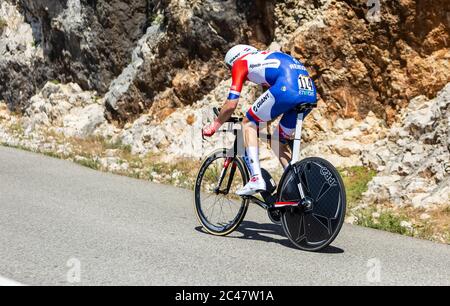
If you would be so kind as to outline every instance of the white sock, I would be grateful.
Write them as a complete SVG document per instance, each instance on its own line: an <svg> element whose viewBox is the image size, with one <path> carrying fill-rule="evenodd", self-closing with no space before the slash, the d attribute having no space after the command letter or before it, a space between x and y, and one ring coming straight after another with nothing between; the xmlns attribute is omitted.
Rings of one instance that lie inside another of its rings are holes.
<svg viewBox="0 0 450 306"><path fill-rule="evenodd" d="M247 162L252 176L260 176L262 175L260 166L259 157L259 148L257 147L248 147L247 149L246 147L246 152Z"/></svg>

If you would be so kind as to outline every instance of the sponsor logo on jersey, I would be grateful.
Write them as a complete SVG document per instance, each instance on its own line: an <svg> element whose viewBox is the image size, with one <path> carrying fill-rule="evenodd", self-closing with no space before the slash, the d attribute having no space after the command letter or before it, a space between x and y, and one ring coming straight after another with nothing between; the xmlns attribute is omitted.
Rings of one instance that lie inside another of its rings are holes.
<svg viewBox="0 0 450 306"><path fill-rule="evenodd" d="M291 70L299 70L306 71L306 69L304 65L300 64L290 64L289 66Z"/></svg>
<svg viewBox="0 0 450 306"><path fill-rule="evenodd" d="M253 111L256 112L257 112L262 105L270 98L270 92L267 92L253 107Z"/></svg>
<svg viewBox="0 0 450 306"><path fill-rule="evenodd" d="M299 94L305 96L314 97L315 95L314 91L301 90L300 89Z"/></svg>
<svg viewBox="0 0 450 306"><path fill-rule="evenodd" d="M239 53L229 61L232 63L238 58L240 57L241 53Z"/></svg>
<svg viewBox="0 0 450 306"><path fill-rule="evenodd" d="M277 67L278 67L279 63L278 61L268 61L270 62L266 62L254 64L250 64L249 67L251 69L262 67L270 66Z"/></svg>
<svg viewBox="0 0 450 306"><path fill-rule="evenodd" d="M263 63L264 66L273 65L277 65L280 63L277 61L273 61L271 62L267 62Z"/></svg>

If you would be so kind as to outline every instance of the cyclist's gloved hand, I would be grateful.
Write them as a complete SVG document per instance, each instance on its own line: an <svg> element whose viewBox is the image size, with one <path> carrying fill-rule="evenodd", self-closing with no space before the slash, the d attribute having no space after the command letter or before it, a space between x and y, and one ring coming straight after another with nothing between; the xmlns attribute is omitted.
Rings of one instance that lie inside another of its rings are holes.
<svg viewBox="0 0 450 306"><path fill-rule="evenodd" d="M202 135L208 137L210 137L214 135L219 128L220 128L221 124L216 120L211 124L207 126L202 129Z"/></svg>

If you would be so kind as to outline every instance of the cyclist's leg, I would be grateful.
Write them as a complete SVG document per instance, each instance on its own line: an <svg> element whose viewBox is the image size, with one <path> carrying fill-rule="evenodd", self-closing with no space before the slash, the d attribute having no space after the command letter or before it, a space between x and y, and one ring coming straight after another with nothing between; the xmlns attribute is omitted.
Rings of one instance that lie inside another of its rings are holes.
<svg viewBox="0 0 450 306"><path fill-rule="evenodd" d="M277 128L279 143L272 143L272 148L274 152L279 158L281 165L286 169L288 165L291 160L292 156L291 148L289 144L289 140L293 139L296 127L297 117L297 112L294 110L290 110L284 114ZM310 110L303 115L306 117Z"/></svg>
<svg viewBox="0 0 450 306"><path fill-rule="evenodd" d="M274 106L276 102L276 99L271 88L262 94L255 102L249 110L243 122L244 134L244 142L246 154L244 159L251 173L252 178L246 186L237 192L240 195L251 195L266 189L266 185L262 176L259 158L259 146L257 137L259 124L262 122L267 122L273 119L272 112Z"/></svg>
<svg viewBox="0 0 450 306"><path fill-rule="evenodd" d="M288 143L288 140L292 139L293 135L295 132L297 120L297 112L293 108L302 103L317 103L316 89L313 83L313 90L310 91L306 90L300 90L296 81L292 81L290 83L292 90L289 91L289 96L285 97L285 105L290 106L289 110L285 112L281 120L277 129L279 133L279 144L274 144L272 148L279 158L280 162L285 169L291 160L292 154L291 149ZM304 113L304 119L310 113L310 109Z"/></svg>
<svg viewBox="0 0 450 306"><path fill-rule="evenodd" d="M245 160L249 169L251 172L252 176L261 176L261 169L259 163L259 150L258 139L257 137L259 124L262 122L266 122L271 120L271 110L275 102L275 98L269 89L258 98L248 111L246 117L243 122L244 132L244 143L246 151Z"/></svg>
<svg viewBox="0 0 450 306"><path fill-rule="evenodd" d="M286 82L282 80L280 80L273 86L259 97L248 111L244 123L244 143L248 152L249 161L256 161L256 163L249 167L253 170L253 174L259 175L260 173L259 160L257 155L258 149L258 144L257 133L258 127L261 122L266 122L271 121L292 108L292 103L291 99L292 95L291 91L287 89Z"/></svg>
<svg viewBox="0 0 450 306"><path fill-rule="evenodd" d="M270 121L289 111L299 103L303 102L298 90L297 80L280 79L268 90L260 96L249 110L243 123L244 127L244 142L246 150L246 162L252 174L252 181L241 190L238 194L243 195L248 195L252 193L249 189L264 186L265 190L265 184L261 183L262 179L261 170L259 162L259 150L257 134L259 123ZM286 145L282 152L286 156L288 149Z"/></svg>
<svg viewBox="0 0 450 306"><path fill-rule="evenodd" d="M256 160L255 166L248 167L253 170L253 174L259 175L260 171L258 155L258 146L257 131L260 122L269 122L292 109L293 105L297 105L292 98L298 93L288 90L287 82L283 80L280 80L273 86L259 97L248 111L244 123L244 143L248 152L250 162Z"/></svg>
<svg viewBox="0 0 450 306"><path fill-rule="evenodd" d="M278 157L280 162L284 169L286 169L292 157L291 149L288 142L292 137L292 136L295 131L297 114L295 110L290 110L284 114L277 128L278 136L278 142L272 142L272 149Z"/></svg>

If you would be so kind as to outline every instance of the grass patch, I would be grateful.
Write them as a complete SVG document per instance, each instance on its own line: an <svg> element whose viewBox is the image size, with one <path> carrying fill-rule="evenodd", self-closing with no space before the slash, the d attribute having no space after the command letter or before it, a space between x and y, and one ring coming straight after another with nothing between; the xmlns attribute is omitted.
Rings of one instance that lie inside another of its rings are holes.
<svg viewBox="0 0 450 306"><path fill-rule="evenodd" d="M422 208L415 208L410 206L402 207L386 205L382 207L382 212L377 214L374 207L368 207L352 212L352 215L357 218L355 224L362 226L418 238L443 243L450 244L450 211L448 206L446 206L428 211ZM409 222L408 226L402 226L403 221Z"/></svg>
<svg viewBox="0 0 450 306"><path fill-rule="evenodd" d="M157 154L147 154L141 161L146 173L145 178L152 180L156 180L162 183L169 184L184 188L191 189L194 187L197 172L200 166L200 161L196 161L196 160L179 158L172 161L170 163L166 162L161 162L161 156Z"/></svg>
<svg viewBox="0 0 450 306"><path fill-rule="evenodd" d="M5 147L17 149L30 152L34 152L32 150L27 147L20 145L11 145L5 142L1 142L0 145Z"/></svg>
<svg viewBox="0 0 450 306"><path fill-rule="evenodd" d="M85 167L90 168L96 170L100 170L101 166L99 162L98 161L91 158L85 158L81 159L76 159L75 161L76 163Z"/></svg>
<svg viewBox="0 0 450 306"><path fill-rule="evenodd" d="M11 133L22 135L24 134L24 129L22 125L19 121L16 122L10 125L9 129Z"/></svg>
<svg viewBox="0 0 450 306"><path fill-rule="evenodd" d="M60 154L45 152L39 152L53 157L66 159L68 158L81 165L89 168L106 172L109 171L121 175L154 181L160 183L170 184L184 188L193 188L197 172L200 165L200 161L180 158L165 162L161 161L164 157L160 154L150 153L144 156L140 156L132 153L132 146L123 144L120 140L114 141L97 136L85 138L67 137L53 131L47 131L46 134L47 139L52 139L58 144L63 144L70 145L71 151L69 155ZM99 159L109 156L108 150L114 150L113 157L118 159L116 164L120 165L129 164L123 169L111 170L104 167Z"/></svg>
<svg viewBox="0 0 450 306"><path fill-rule="evenodd" d="M63 158L63 156L57 153L50 151L49 151L40 152L46 156L54 158Z"/></svg>
<svg viewBox="0 0 450 306"><path fill-rule="evenodd" d="M106 145L104 139L100 137L95 137L81 138L73 137L65 139L74 147L75 154L88 158L94 156L98 156L102 155L105 150Z"/></svg>
<svg viewBox="0 0 450 306"><path fill-rule="evenodd" d="M104 145L105 149L117 150L121 151L126 154L130 154L131 155L132 150L132 146L123 144L121 140L120 139L113 142L106 140L102 140Z"/></svg>
<svg viewBox="0 0 450 306"><path fill-rule="evenodd" d="M376 174L376 171L364 167L358 166L342 169L338 169L343 179L346 191L348 206L351 207L362 198L362 194L368 189L368 184Z"/></svg>
<svg viewBox="0 0 450 306"><path fill-rule="evenodd" d="M405 216L395 214L390 211L384 211L380 213L375 218L373 210L368 210L366 211L357 213L356 216L358 220L356 224L362 226L371 228L409 236L413 236L413 232L412 229L401 225L403 221L408 221L408 218Z"/></svg>
<svg viewBox="0 0 450 306"><path fill-rule="evenodd" d="M431 211L425 212L429 217L429 219L423 220L416 217L421 215L423 211L411 208L407 211L407 216L411 219L415 221L416 235L419 238L431 240L445 243L450 244L450 206L445 206Z"/></svg>

